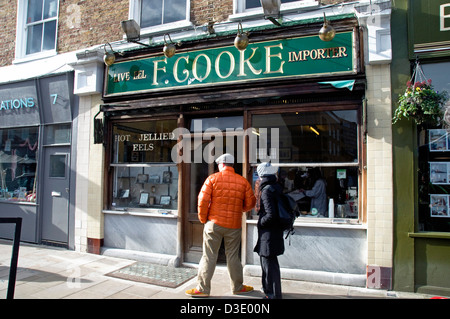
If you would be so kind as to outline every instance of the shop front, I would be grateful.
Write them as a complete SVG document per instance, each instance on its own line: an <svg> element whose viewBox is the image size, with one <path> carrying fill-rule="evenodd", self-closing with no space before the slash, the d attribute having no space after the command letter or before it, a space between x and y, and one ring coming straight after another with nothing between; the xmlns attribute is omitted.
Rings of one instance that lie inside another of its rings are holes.
<svg viewBox="0 0 450 319"><path fill-rule="evenodd" d="M293 24L288 28L255 29L251 31L251 42L245 50L240 51L231 45L233 39L229 35L219 36L200 41L185 41L172 58L166 58L158 51L150 49L126 52L106 70L103 112L104 126L105 164L104 249L138 251L152 258L175 264L182 262L199 263L202 250L202 226L197 217L197 196L206 177L218 170L213 159L226 152L235 154L235 171L247 178L256 190L258 182L256 167L261 161L270 161L279 167L279 180L286 192L296 199L302 211L295 223L295 233L286 244L286 253L279 259L284 276L344 284L362 286L366 285L367 247L366 160L367 106L365 102L366 80L362 55L359 50L362 33L355 18L345 17L332 23L337 31L335 38L327 43L317 36L320 23ZM253 252L256 236L257 212L253 210L244 214L241 255L247 274L258 274L260 260ZM326 184L327 202L324 211L311 206L311 198L303 196L299 189L311 190L318 171Z"/></svg>
<svg viewBox="0 0 450 319"><path fill-rule="evenodd" d="M75 135L72 130L72 122L76 114L76 103L73 97L73 73L64 74L0 85L0 175L1 179L0 192L0 217L22 217L21 240L25 242L50 244L69 248L73 246L74 207L73 202L74 161L75 155L72 149ZM14 239L14 228L9 225L2 225L0 229L0 238Z"/></svg>

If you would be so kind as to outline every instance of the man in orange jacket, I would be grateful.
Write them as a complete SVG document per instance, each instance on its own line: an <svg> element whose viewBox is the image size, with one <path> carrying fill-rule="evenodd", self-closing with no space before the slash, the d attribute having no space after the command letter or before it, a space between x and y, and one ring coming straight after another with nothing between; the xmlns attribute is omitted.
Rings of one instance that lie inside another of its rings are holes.
<svg viewBox="0 0 450 319"><path fill-rule="evenodd" d="M186 294L195 297L208 297L211 289L211 279L215 270L218 253L222 240L224 238L227 266L231 281L231 287L233 294L241 294L253 291L253 287L243 284L243 269L239 257L239 249L241 241L242 213L250 210L255 206L256 200L250 184L246 179L235 172L233 167L234 157L227 153L220 156L215 160L219 168L219 172L209 176L204 183L198 196L198 215L200 222L204 224L203 241L203 254L199 266L197 287L186 291Z"/></svg>

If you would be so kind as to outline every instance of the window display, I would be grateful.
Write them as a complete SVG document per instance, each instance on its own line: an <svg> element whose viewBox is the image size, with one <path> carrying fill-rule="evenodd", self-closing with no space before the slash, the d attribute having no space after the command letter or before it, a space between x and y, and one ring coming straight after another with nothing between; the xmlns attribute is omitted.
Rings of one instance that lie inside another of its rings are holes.
<svg viewBox="0 0 450 319"><path fill-rule="evenodd" d="M38 140L38 127L31 127L29 128L22 128L6 129L0 130L0 175L1 179L0 190L0 200L16 201L23 202L36 202L36 174L37 162Z"/></svg>
<svg viewBox="0 0 450 319"><path fill-rule="evenodd" d="M419 222L418 227L419 231L431 231L450 232L450 213L449 209L450 191L450 134L444 129L438 129L421 127L419 134L419 196Z"/></svg>
<svg viewBox="0 0 450 319"><path fill-rule="evenodd" d="M284 187L284 191L296 200L301 212L301 217L325 218L359 218L359 185L358 136L358 110L344 110L340 111L316 112L294 112L272 115L252 115L252 126L258 131L263 128L279 130L279 154L266 154L279 161L278 180ZM269 132L267 142L259 140L258 151L272 148L271 134ZM326 196L320 196L317 192L319 182L325 185ZM255 169L253 181L256 190L258 186L258 178ZM322 203L318 203L318 197L322 198ZM266 146L261 144L266 142Z"/></svg>
<svg viewBox="0 0 450 319"><path fill-rule="evenodd" d="M168 175L178 176L177 166L173 165L154 165L138 166L122 164L120 165L113 165L114 169L114 179L113 200L112 204L113 208L154 208L177 209L177 203L178 187L177 178L167 178Z"/></svg>
<svg viewBox="0 0 450 319"><path fill-rule="evenodd" d="M171 150L177 142L172 132L177 126L176 120L161 120L159 121L146 121L126 123L118 123L113 125L113 151L112 155L113 181L112 200L111 205L113 209L127 209L131 208L150 209L177 209L178 195L178 169L171 159Z"/></svg>

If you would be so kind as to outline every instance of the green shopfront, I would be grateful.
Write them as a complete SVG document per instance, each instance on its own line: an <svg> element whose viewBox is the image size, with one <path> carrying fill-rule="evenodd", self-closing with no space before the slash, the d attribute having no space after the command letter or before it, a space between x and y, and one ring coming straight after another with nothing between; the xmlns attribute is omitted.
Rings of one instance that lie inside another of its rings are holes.
<svg viewBox="0 0 450 319"><path fill-rule="evenodd" d="M319 281L365 286L367 266L366 151L366 80L360 42L363 35L354 16L345 16L332 22L338 33L332 41L324 42L316 35L321 23L293 23L287 28L256 28L251 30L251 42L245 50L239 51L232 44L235 35L225 34L198 40L184 40L171 59L161 54L161 46L125 52L106 71L102 110L104 119L105 171L104 236L102 243L104 249L136 251L156 260L177 264L184 262L198 263L201 258L203 225L197 219L197 195L206 177L217 170L213 159L226 151L235 154L235 170L246 178L256 188L258 183L255 168L262 161L271 161L279 167L279 180L285 191L298 201L302 213L295 223L296 230L280 260L283 276L307 279L319 274ZM259 260L253 252L256 236L257 212L251 211L243 215L241 258L247 273L258 274ZM311 205L310 199L301 197L299 190L312 188L311 171L315 168L320 171L327 184L328 210L318 213ZM218 262L224 262L224 255L221 251Z"/></svg>
<svg viewBox="0 0 450 319"><path fill-rule="evenodd" d="M450 160L448 141L448 125L417 125L412 121L403 120L393 125L394 147L395 213L395 223L394 290L415 291L439 295L450 296L450 218L448 202L449 184L447 166ZM450 64L450 1L440 0L428 1L399 1L396 6L393 38L394 48L398 53L392 64L392 72L399 75L393 79L393 101L397 100L399 94L403 94L407 81L411 79L414 64L418 61L426 78L431 80L435 90L450 92L449 76ZM408 21L407 25L401 22Z"/></svg>
<svg viewBox="0 0 450 319"><path fill-rule="evenodd" d="M77 132L73 125L77 118L77 101L73 94L73 73L65 73L55 75L0 85L0 218L22 218L21 241L26 242L53 245L73 249L74 245L75 203L75 165L76 155L75 151ZM0 229L0 238L9 239L14 238L14 226L9 224L1 224Z"/></svg>

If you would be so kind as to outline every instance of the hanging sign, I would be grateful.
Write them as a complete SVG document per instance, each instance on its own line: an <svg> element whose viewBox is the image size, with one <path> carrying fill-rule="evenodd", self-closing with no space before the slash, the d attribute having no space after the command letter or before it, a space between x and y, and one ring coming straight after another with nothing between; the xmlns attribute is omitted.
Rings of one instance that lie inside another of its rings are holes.
<svg viewBox="0 0 450 319"><path fill-rule="evenodd" d="M255 43L250 43L246 50L240 51L233 46L179 53L168 59L164 55L130 61L119 62L108 67L105 88L105 96L115 96L182 88L189 88L215 85L232 84L242 82L317 76L323 75L356 73L356 68L353 32L342 32L337 34L332 41L324 42L317 36L310 36Z"/></svg>

